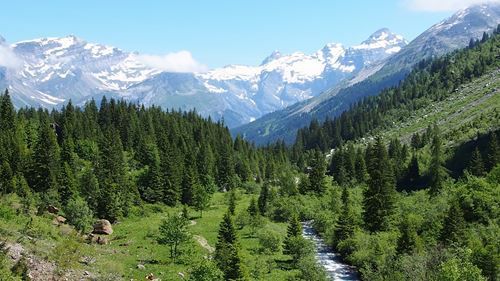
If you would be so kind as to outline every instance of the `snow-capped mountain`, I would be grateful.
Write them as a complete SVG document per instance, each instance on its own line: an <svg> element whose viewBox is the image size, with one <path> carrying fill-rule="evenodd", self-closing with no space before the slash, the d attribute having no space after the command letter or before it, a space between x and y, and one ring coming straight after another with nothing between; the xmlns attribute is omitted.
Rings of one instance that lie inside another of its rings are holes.
<svg viewBox="0 0 500 281"><path fill-rule="evenodd" d="M200 113L217 119L224 117L226 123L231 127L250 122L263 115L315 96L346 78L351 77L366 67L379 62L396 53L408 43L403 38L385 29L380 29L359 45L351 47L345 47L340 44L328 44L313 54L295 53L284 56L276 50L258 66L232 65L202 73L168 73L143 64L139 54L126 52L114 47L90 43L73 36L58 38L47 38L18 42L9 46L0 38L0 52L8 52L16 62L8 67L0 67L0 86L8 87L12 94L15 105L19 107L28 105L48 107L58 106L70 100L79 105L91 98L99 99L103 94L149 105L157 105L167 108L195 109Z"/></svg>
<svg viewBox="0 0 500 281"><path fill-rule="evenodd" d="M323 120L327 118L333 118L349 108L350 104L370 95L376 95L384 88L397 85L412 68L416 64L425 58L437 57L468 45L471 39L481 39L484 32L492 32L500 23L500 4L491 3L473 6L459 11L450 17L432 26L396 53L380 63L373 63L356 74L351 79L345 80L315 97L263 116L258 120L234 129L233 133L242 135L249 140L257 143L264 144L281 138L289 142L294 142L296 132L300 127L307 126L312 119ZM375 34L375 38L380 37Z"/></svg>

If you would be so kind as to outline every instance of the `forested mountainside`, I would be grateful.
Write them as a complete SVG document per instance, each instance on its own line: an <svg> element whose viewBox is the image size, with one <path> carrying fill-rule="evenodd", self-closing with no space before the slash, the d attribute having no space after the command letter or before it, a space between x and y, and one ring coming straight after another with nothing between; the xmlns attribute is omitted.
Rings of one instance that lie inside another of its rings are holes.
<svg viewBox="0 0 500 281"><path fill-rule="evenodd" d="M496 3L476 5L459 11L450 17L432 26L413 40L399 52L374 67L365 69L350 79L346 80L332 88L315 97L261 117L255 121L237 128L232 129L234 135L239 134L243 135L246 139L259 144L265 144L282 138L288 144L293 143L298 129L308 125L312 120L316 119L322 122L326 119L338 116L364 97L377 95L387 87L397 86L421 60L435 58L467 46L471 39L481 39L484 32L489 33L495 30L500 20L500 6Z"/></svg>
<svg viewBox="0 0 500 281"><path fill-rule="evenodd" d="M2 130L0 151L2 182L2 192L7 193L17 189L12 183L26 183L32 188L28 191L44 194L47 204L66 203L77 194L88 200L98 216L113 221L119 216L126 213L130 206L141 200L152 203L161 202L171 205L178 203L193 204L194 189L215 190L217 185L222 189L230 190L241 181L256 180L261 181L265 179L265 167L285 162L284 147L275 147L258 149L238 138L234 142L223 123L215 123L200 117L194 112L165 112L156 107L146 108L121 101L103 99L99 109L93 100L82 108L74 107L71 102L60 111L51 111L31 108L14 111L8 91L2 97L0 122ZM274 159L274 148L282 151L275 154L281 159Z"/></svg>
<svg viewBox="0 0 500 281"><path fill-rule="evenodd" d="M423 60L408 76L400 86L384 90L380 95L366 98L352 106L350 110L345 112L338 117L324 122L320 125L318 121L313 120L309 126L298 131L295 145L296 149L311 149L318 148L324 151L330 148L334 148L346 141L356 139L371 133L375 134L398 125L403 121L414 117L416 111L430 106L451 96L457 96L462 86L483 75L491 73L491 84L489 80L484 91L485 93L492 92L494 96L498 91L497 87L500 64L498 57L500 51L499 28L489 41L487 33L483 38L482 43L472 42L467 49L458 51L434 60Z"/></svg>
<svg viewBox="0 0 500 281"><path fill-rule="evenodd" d="M288 148L282 141L259 149L238 137L233 140L223 123L201 118L194 112L166 112L157 107L147 108L121 101L103 99L99 108L91 101L81 108L70 103L61 110L26 109L14 110L8 91L2 95L0 105L0 235L0 280L159 280L328 280L329 276L317 259L325 253L316 253L312 242L305 238L301 222L309 223L328 245L356 270L361 280L498 280L500 269L500 168L498 79L500 44L500 28L492 35L471 43L469 47L440 58L421 62L401 85L386 90L379 96L366 98L340 116L322 123L316 122L301 130L294 145Z"/></svg>

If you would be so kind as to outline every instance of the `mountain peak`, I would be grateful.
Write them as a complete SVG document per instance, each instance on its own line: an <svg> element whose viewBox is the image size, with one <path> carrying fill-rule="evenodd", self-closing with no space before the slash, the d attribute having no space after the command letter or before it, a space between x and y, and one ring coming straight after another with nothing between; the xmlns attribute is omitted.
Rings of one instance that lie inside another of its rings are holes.
<svg viewBox="0 0 500 281"><path fill-rule="evenodd" d="M268 63L277 59L281 58L282 56L281 52L277 51L279 50L274 50L271 54L262 61L261 65L264 65Z"/></svg>
<svg viewBox="0 0 500 281"><path fill-rule="evenodd" d="M381 28L370 35L368 39L362 42L362 45L365 44L367 45L379 42L383 42L383 41L395 43L399 43L404 41L404 38L400 35L394 33L390 30L387 28Z"/></svg>

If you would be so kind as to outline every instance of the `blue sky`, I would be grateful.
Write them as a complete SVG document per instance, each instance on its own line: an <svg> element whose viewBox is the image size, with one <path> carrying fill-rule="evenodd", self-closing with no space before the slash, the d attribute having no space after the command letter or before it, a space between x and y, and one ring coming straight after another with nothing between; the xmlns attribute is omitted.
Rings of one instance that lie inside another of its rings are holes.
<svg viewBox="0 0 500 281"><path fill-rule="evenodd" d="M231 64L258 64L275 49L285 53L300 51L311 53L330 42L339 42L348 45L358 44L379 28L386 27L410 40L435 23L452 14L453 10L458 9L457 0L383 0L378 1L342 0L308 0L301 1L287 0L232 0L136 1L90 0L80 1L54 0L50 1L30 0L15 0L2 2L2 14L0 18L0 34L9 42L44 37L57 37L72 34L85 40L115 46L128 51L137 51L144 54L163 55L184 50L189 51L197 61L211 68ZM479 0L458 0L463 5Z"/></svg>

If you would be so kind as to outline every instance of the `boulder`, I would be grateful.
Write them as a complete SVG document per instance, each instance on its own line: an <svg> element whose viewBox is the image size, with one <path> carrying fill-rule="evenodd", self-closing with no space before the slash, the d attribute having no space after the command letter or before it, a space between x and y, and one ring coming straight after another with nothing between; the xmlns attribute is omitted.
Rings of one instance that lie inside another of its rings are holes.
<svg viewBox="0 0 500 281"><path fill-rule="evenodd" d="M106 237L102 237L98 236L97 239L97 244L101 245L105 245L109 244L108 239Z"/></svg>
<svg viewBox="0 0 500 281"><path fill-rule="evenodd" d="M59 212L59 208L56 207L52 205L48 205L50 206L47 206L47 211L50 213L54 214L58 214Z"/></svg>
<svg viewBox="0 0 500 281"><path fill-rule="evenodd" d="M99 219L93 226L93 234L101 234L110 235L114 232L113 231L111 224L108 220L103 219Z"/></svg>
<svg viewBox="0 0 500 281"><path fill-rule="evenodd" d="M145 266L142 264L138 264L137 267L137 269L141 270L145 270Z"/></svg>
<svg viewBox="0 0 500 281"><path fill-rule="evenodd" d="M61 225L65 223L66 223L66 218L65 218L61 216L57 216L52 220L54 221L52 221L54 225Z"/></svg>

